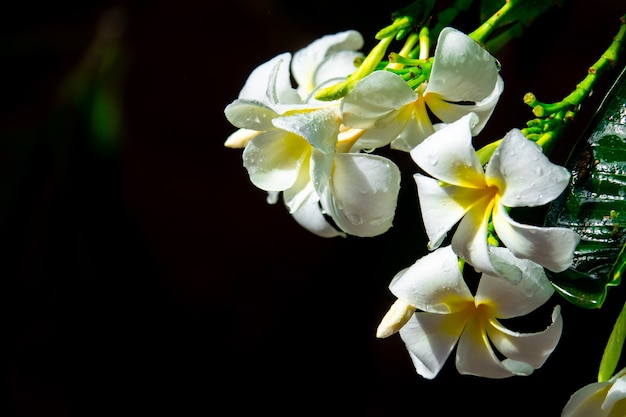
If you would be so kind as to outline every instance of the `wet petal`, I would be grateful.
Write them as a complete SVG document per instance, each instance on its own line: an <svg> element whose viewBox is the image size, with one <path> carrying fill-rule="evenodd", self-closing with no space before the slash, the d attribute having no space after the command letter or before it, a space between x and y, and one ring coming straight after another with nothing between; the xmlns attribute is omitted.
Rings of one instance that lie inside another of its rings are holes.
<svg viewBox="0 0 626 417"><path fill-rule="evenodd" d="M357 128L383 128L396 117L396 111L413 102L417 99L417 95L405 81L397 75L386 71L376 71L358 82L354 87L342 100L341 107L343 122L346 126Z"/></svg>
<svg viewBox="0 0 626 417"><path fill-rule="evenodd" d="M411 156L418 166L432 176L449 184L473 188L485 188L484 172L481 164L472 145L471 129L477 120L477 115L470 113L457 121L448 125L432 134L411 151Z"/></svg>
<svg viewBox="0 0 626 417"><path fill-rule="evenodd" d="M472 39L463 33L455 29L448 27L442 30L438 39L430 78L425 94L432 91L449 101L455 102L462 101L480 102L491 94L497 82L498 72L495 58Z"/></svg>
<svg viewBox="0 0 626 417"><path fill-rule="evenodd" d="M389 286L390 291L399 299L421 310L436 313L447 313L459 311L467 307L468 302L473 303L473 297L464 280L458 264L458 259L449 246L436 250L417 260L414 264L398 273L392 280Z"/></svg>
<svg viewBox="0 0 626 417"><path fill-rule="evenodd" d="M498 203L495 207L493 213L493 222L496 233L507 248L517 257L531 260L554 272L560 272L568 268L572 263L574 250L580 240L580 236L570 229L553 227L540 227L518 223L509 216L505 207Z"/></svg>
<svg viewBox="0 0 626 417"><path fill-rule="evenodd" d="M465 312L450 314L416 313L399 332L401 337L406 346L417 373L428 379L434 379L442 368L459 338L466 320Z"/></svg>
<svg viewBox="0 0 626 417"><path fill-rule="evenodd" d="M255 186L266 191L282 191L292 186L296 180L301 166L309 155L307 151L311 146L301 137L278 130L274 130L262 134L252 139L245 148L243 152L243 163L248 172L250 179Z"/></svg>
<svg viewBox="0 0 626 417"><path fill-rule="evenodd" d="M323 214L319 205L319 199L315 193L309 193L307 199L301 204L297 210L291 213L294 219L302 226L309 231L319 236L328 238L338 236L345 237L346 235L336 229L328 222Z"/></svg>
<svg viewBox="0 0 626 417"><path fill-rule="evenodd" d="M266 105L260 102L248 100L242 100L238 99L229 104L224 111L226 118L230 123L239 128L243 128L256 131L266 131L274 129L274 125L272 123L273 119L279 116L275 111Z"/></svg>
<svg viewBox="0 0 626 417"><path fill-rule="evenodd" d="M302 137L306 139L311 145L320 151L327 154L334 152L339 126L336 110L332 108L326 108L310 112L298 113L280 117L273 119L273 123L276 128L282 129Z"/></svg>
<svg viewBox="0 0 626 417"><path fill-rule="evenodd" d="M329 191L322 196L322 203L324 208L342 230L350 234L363 237L374 236L384 233L392 226L400 184L400 173L398 167L388 159L377 155L354 153L340 153L335 155L334 168Z"/></svg>
<svg viewBox="0 0 626 417"><path fill-rule="evenodd" d="M491 257L497 257L500 262L515 265L522 276L514 282L501 278L503 277L483 274L476 293L476 304L487 303L490 307L493 316L504 319L509 318L523 316L533 311L548 301L554 293L554 289L541 266L531 261L515 258L509 250L504 248L491 248Z"/></svg>
<svg viewBox="0 0 626 417"><path fill-rule="evenodd" d="M502 204L508 207L516 207L525 206L532 207L546 204L558 197L568 184L570 175L564 167L553 164L543 153L541 149L536 143L526 139L518 129L513 129L506 134L501 143L495 151L486 169L486 175L489 181L495 181L498 186Z"/></svg>
<svg viewBox="0 0 626 417"><path fill-rule="evenodd" d="M448 186L442 187L437 180L416 173L413 178L416 182L422 217L424 226L429 239L429 248L434 249L440 246L447 234L463 217L467 211L473 207L480 198L473 190L454 186Z"/></svg>
<svg viewBox="0 0 626 417"><path fill-rule="evenodd" d="M504 84L500 76L491 94L481 101L471 104L464 102L454 103L436 93L429 93L424 96L426 103L435 116L446 123L451 123L470 113L474 113L478 116L478 120L472 127L471 132L474 137L482 130L491 116L502 92Z"/></svg>
<svg viewBox="0 0 626 417"><path fill-rule="evenodd" d="M405 117L404 126L395 139L391 143L391 148L409 152L429 136L435 132L435 128L430 120L423 97L419 97L416 101L404 107L408 110L406 117L404 113L399 115Z"/></svg>
<svg viewBox="0 0 626 417"><path fill-rule="evenodd" d="M524 363L536 369L541 367L556 347L561 336L563 324L559 306L554 309L552 316L552 324L542 331L533 333L520 333L511 331L494 319L490 320L490 325L486 327L488 336L495 347L500 353L509 359Z"/></svg>

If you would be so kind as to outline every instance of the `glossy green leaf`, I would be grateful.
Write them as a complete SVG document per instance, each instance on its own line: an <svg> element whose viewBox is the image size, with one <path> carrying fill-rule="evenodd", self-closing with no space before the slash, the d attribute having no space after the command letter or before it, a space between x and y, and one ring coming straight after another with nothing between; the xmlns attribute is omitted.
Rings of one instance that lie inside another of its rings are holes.
<svg viewBox="0 0 626 417"><path fill-rule="evenodd" d="M574 253L574 262L570 268L560 273L547 272L556 290L572 303L587 308L599 308L604 303L609 287L619 285L626 263L626 257L622 249L626 240L626 73L623 69L618 78L601 105L567 162L566 166L572 173L572 181L562 195L550 205L544 225L570 228L581 236L581 240Z"/></svg>

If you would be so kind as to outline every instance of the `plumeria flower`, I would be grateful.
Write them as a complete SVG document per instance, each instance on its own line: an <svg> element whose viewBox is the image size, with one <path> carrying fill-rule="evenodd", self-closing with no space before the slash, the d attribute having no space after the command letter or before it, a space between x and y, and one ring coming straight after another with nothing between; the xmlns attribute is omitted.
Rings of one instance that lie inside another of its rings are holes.
<svg viewBox="0 0 626 417"><path fill-rule="evenodd" d="M457 256L450 246L444 246L430 253L396 275L388 287L398 299L381 322L377 333L377 337L386 337L398 331L405 344L417 373L428 379L435 379L456 345L456 366L459 373L492 378L504 378L516 375L528 375L543 365L558 343L563 328L559 305L555 307L552 314L552 323L542 331L534 333L519 333L504 327L499 320L523 316L532 312L549 300L554 291L542 267L530 261L516 258L506 248L494 248L494 254L504 263L514 264L524 273L516 283L498 276L482 274L474 297L470 291L462 275Z"/></svg>
<svg viewBox="0 0 626 417"><path fill-rule="evenodd" d="M290 54L282 54L257 68L249 77L237 100L226 107L225 114L228 120L239 129L228 138L225 145L229 147L244 147L243 162L254 185L268 192L268 202L276 202L278 193L282 192L285 204L296 221L308 230L322 237L343 236L347 233L359 236L374 236L385 232L392 225L400 182L399 169L388 159L375 155L351 152L351 146L362 132L342 127L338 102L321 102L314 99L314 89L345 79L355 69L354 60L359 54L352 49L361 46L363 41L357 31L347 31L321 38L295 54L292 62ZM297 87L291 87L290 76L297 80Z"/></svg>
<svg viewBox="0 0 626 417"><path fill-rule="evenodd" d="M228 120L236 126L244 123L248 128L240 128L227 138L225 146L233 148L242 148L255 136L261 132L273 129L272 120L280 115L290 111L305 111L318 109L322 103L315 100L313 96L315 89L344 79L355 70L354 60L364 55L358 51L363 45L363 37L358 31L350 30L320 38L294 54L282 53L262 64L251 72L239 94L238 99L227 106L225 113ZM291 77L296 80L297 86L293 88ZM327 104L336 107L337 102Z"/></svg>
<svg viewBox="0 0 626 417"><path fill-rule="evenodd" d="M605 382L596 382L585 386L574 393L568 401L562 412L561 417L622 417L626 415L626 368L624 368L609 380Z"/></svg>
<svg viewBox="0 0 626 417"><path fill-rule="evenodd" d="M493 248L488 243L488 235L491 222L499 240L517 257L531 260L552 271L559 272L569 267L573 259L573 252L580 239L574 231L565 228L541 227L519 223L509 215L508 208L541 206L555 199L568 186L569 172L563 167L551 163L537 144L527 139L516 129L509 131L495 150L484 169L471 143L473 125L478 122L478 116L471 113L436 132L411 151L412 158L430 177L418 173L414 175L417 186L423 220L431 249L439 247L450 230L459 223L450 243L455 252L478 270L495 275L502 274L501 266L489 255Z"/></svg>
<svg viewBox="0 0 626 417"><path fill-rule="evenodd" d="M472 128L472 134L476 135L481 131L492 113L503 90L503 81L499 75L495 58L469 37L456 29L448 27L442 30L439 36L428 81L422 83L414 90L400 76L388 71L376 71L358 82L342 102L342 111L344 122L349 127L367 129L357 144L365 149L381 147L390 142L392 148L408 152L428 136L435 132L435 126L427 111L432 112L441 122L450 123L471 112L478 114L478 119Z"/></svg>

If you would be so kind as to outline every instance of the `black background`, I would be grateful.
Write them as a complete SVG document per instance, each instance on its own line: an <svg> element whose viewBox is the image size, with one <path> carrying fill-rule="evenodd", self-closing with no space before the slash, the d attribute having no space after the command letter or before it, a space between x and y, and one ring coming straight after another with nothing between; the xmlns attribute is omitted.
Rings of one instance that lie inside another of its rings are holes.
<svg viewBox="0 0 626 417"><path fill-rule="evenodd" d="M281 205L266 205L265 193L253 187L241 163L241 150L226 149L222 143L234 129L224 118L222 109L236 97L250 70L280 52L294 52L322 35L355 28L366 38L366 48L373 46L373 34L389 22L390 13L408 3L395 0L368 6L361 2L324 1L308 2L233 0L224 3L165 1L20 2L4 7L0 19L2 75L0 79L0 205L0 305L2 309L2 405L6 416L77 416L144 415L157 412L185 416L265 412L271 415L455 415L478 412L484 416L527 415L557 416L573 391L595 380L604 343L622 303L621 288L612 289L604 309L584 312L555 297L549 305L563 305L564 335L546 365L529 377L492 380L459 375L450 359L436 380L427 381L416 374L400 338L375 339L376 325L394 299L386 288L393 275L427 252L411 175L416 169L406 154L387 152L405 172L394 228L376 238L323 239L309 234L297 225ZM499 106L478 140L492 141L533 117L521 96L531 90L543 101L558 101L575 87L617 33L623 7L613 0L572 0L552 9L497 54L506 86ZM125 24L119 41L124 52L119 101L123 116L123 134L113 153L100 153L90 140L79 109L58 98L60 86L85 55L101 19L113 9ZM611 81L616 69L603 78L564 140L574 143ZM456 26L468 32L477 26L476 14L467 12ZM551 157L562 164L570 144L563 142Z"/></svg>

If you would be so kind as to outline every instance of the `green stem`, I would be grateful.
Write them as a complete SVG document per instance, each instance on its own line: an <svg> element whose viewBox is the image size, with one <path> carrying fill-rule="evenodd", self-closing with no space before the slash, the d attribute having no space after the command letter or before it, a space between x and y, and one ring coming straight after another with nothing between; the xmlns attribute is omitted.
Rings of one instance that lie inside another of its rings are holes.
<svg viewBox="0 0 626 417"><path fill-rule="evenodd" d="M471 33L468 36L477 41L479 44L484 45L489 36L500 24L515 7L519 4L520 0L507 0L503 6L487 20Z"/></svg>
<svg viewBox="0 0 626 417"><path fill-rule="evenodd" d="M587 74L583 80L577 84L576 88L561 101L553 103L544 103L538 100L533 93L527 93L524 97L524 102L533 108L533 114L538 117L544 117L556 120L560 120L560 124L554 126L552 130L542 135L537 143L544 148L544 152L549 152L560 138L565 127L574 119L578 112L583 101L587 98L601 75L611 68L615 67L621 53L626 32L626 14L620 18L621 24L617 34L610 45L596 62L588 69Z"/></svg>

